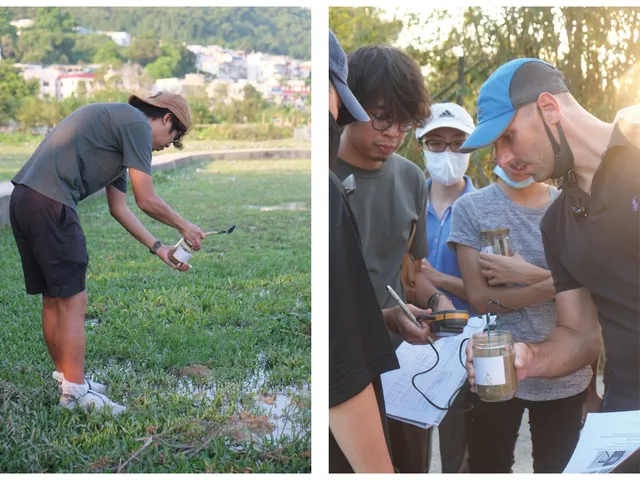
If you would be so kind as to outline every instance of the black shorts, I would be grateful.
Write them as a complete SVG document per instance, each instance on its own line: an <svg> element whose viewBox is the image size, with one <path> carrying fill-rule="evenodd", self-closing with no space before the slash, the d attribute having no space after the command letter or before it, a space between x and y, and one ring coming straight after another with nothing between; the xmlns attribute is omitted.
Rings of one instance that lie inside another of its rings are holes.
<svg viewBox="0 0 640 480"><path fill-rule="evenodd" d="M17 185L13 190L10 201L10 220L15 240L21 257L27 294L42 294L48 297L58 297L67 298L85 290L88 257L85 237L75 210L71 207L49 198L23 185Z"/></svg>

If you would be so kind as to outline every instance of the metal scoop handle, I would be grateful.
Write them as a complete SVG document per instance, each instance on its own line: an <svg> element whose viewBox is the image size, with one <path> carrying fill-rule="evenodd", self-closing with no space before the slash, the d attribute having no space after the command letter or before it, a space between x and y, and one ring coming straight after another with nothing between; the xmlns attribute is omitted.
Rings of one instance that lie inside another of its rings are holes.
<svg viewBox="0 0 640 480"><path fill-rule="evenodd" d="M220 234L229 233L229 234L235 229L236 225L235 224L230 227L224 230L219 231L205 232L206 237L207 236L209 235L213 235Z"/></svg>

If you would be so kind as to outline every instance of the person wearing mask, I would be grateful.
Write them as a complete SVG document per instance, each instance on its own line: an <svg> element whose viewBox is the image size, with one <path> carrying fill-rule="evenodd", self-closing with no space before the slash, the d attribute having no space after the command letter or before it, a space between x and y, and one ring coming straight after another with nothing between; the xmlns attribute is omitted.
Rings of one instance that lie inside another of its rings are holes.
<svg viewBox="0 0 640 480"><path fill-rule="evenodd" d="M564 178L560 195L547 210L540 223L545 256L553 277L557 317L555 327L541 339L525 339L515 344L515 366L519 380L546 381L580 372L598 357L603 339L605 356L603 412L640 411L640 207L640 135L638 125L621 119L612 124L601 121L579 104L569 91L561 72L548 63L533 57L509 61L496 70L481 87L477 102L479 115L477 128L460 149L466 153L493 144L498 162L506 171L541 182L554 178ZM640 457L636 455L617 470L640 472ZM475 377L470 345L467 349L467 366L469 381L474 389Z"/></svg>
<svg viewBox="0 0 640 480"><path fill-rule="evenodd" d="M464 108L454 103L438 103L431 105L431 113L423 127L416 129L416 138L422 149L425 161L425 171L429 176L427 183L427 233L428 255L422 262L422 270L437 288L448 296L456 309L474 313L468 303L455 252L446 246L451 226L451 213L454 202L462 196L475 190L470 178L465 175L469 165L470 155L459 152L460 147L475 127L473 120ZM465 472L467 451L465 435L464 414L461 409L466 403L468 386L466 384L458 394L452 405L455 409L448 411L438 427L442 473L452 473Z"/></svg>

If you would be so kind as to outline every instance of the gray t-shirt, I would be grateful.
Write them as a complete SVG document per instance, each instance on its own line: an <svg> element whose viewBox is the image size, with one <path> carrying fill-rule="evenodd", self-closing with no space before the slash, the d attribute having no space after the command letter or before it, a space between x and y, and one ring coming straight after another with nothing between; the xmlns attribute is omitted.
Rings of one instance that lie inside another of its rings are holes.
<svg viewBox="0 0 640 480"><path fill-rule="evenodd" d="M510 244L513 251L518 253L529 263L548 270L541 237L540 222L549 205L539 208L526 208L510 200L495 183L459 198L453 205L450 236L447 243L450 248L455 248L455 244L461 244L481 251L480 231L486 229L510 228ZM515 341L533 342L540 341L547 337L556 324L556 314L555 301L553 300L526 307L514 312L500 314L501 328L512 332ZM516 397L526 400L544 401L565 398L578 394L586 389L591 378L591 368L588 366L569 376L558 378L528 378L520 382ZM551 186L553 199L558 190Z"/></svg>
<svg viewBox="0 0 640 480"><path fill-rule="evenodd" d="M151 175L152 147L152 133L150 123L141 111L127 104L119 103L97 103L83 106L62 120L46 137L19 172L12 179L13 184L23 184L50 198L75 208L79 201L111 184L123 192L127 192L127 168L133 168Z"/></svg>
<svg viewBox="0 0 640 480"><path fill-rule="evenodd" d="M332 166L332 170L342 182L350 175L354 174L356 187L349 199L360 229L364 256L378 300L382 308L395 307L396 303L387 291L385 286L390 285L402 299L406 299L401 280L401 268L403 256L406 251L410 234L411 222L417 221L411 253L415 259L421 259L427 256L428 250L426 239L426 204L427 194L424 176L420 168L400 155L394 154L376 170L364 170L353 166L338 158Z"/></svg>

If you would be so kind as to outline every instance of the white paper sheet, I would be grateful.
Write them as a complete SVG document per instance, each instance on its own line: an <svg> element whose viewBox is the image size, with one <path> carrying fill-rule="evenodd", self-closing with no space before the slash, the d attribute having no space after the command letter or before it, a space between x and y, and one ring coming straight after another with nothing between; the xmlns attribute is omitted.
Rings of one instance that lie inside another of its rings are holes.
<svg viewBox="0 0 640 480"><path fill-rule="evenodd" d="M416 346L403 342L396 351L401 368L381 375L387 415L392 418L424 428L440 424L446 412L435 408L425 400L412 384L412 378L415 374L429 369L436 361L436 355L430 345ZM466 371L461 362L467 361L464 347L460 354L460 345L463 340L485 329L485 320L481 317L471 317L462 334L440 339L433 343L440 357L437 366L430 372L417 377L415 382L418 387L432 402L441 407L447 407L449 400L466 379ZM490 323L495 323L495 316L491 316Z"/></svg>
<svg viewBox="0 0 640 480"><path fill-rule="evenodd" d="M637 450L640 449L640 411L632 411L628 412L598 413L588 414L583 428L581 432L579 441L569 462L563 473L609 473Z"/></svg>

